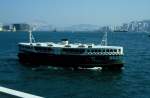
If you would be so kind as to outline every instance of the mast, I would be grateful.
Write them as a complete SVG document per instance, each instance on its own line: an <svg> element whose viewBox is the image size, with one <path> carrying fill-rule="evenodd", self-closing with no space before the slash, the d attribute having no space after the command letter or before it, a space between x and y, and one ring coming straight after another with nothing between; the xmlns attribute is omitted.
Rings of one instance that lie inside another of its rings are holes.
<svg viewBox="0 0 150 98"><path fill-rule="evenodd" d="M107 44L107 33L106 31L102 39L101 44L103 46L107 46L108 42Z"/></svg>
<svg viewBox="0 0 150 98"><path fill-rule="evenodd" d="M28 30L29 34L29 42L31 45L34 41L35 42L34 36L32 34L33 27L30 27L29 32Z"/></svg>
<svg viewBox="0 0 150 98"><path fill-rule="evenodd" d="M34 41L35 44L35 40L33 35L32 34L32 30L29 30L29 42L31 45Z"/></svg>
<svg viewBox="0 0 150 98"><path fill-rule="evenodd" d="M33 31L29 30L29 43L32 44L32 32Z"/></svg>

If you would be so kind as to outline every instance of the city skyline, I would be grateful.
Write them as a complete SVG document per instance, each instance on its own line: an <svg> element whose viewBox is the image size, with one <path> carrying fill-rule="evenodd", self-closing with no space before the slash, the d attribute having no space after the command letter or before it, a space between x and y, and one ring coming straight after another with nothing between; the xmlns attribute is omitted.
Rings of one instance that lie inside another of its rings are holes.
<svg viewBox="0 0 150 98"><path fill-rule="evenodd" d="M63 27L71 25L82 24L90 24L103 26L104 25L119 25L126 22L136 20L141 20L150 19L150 13L148 13L150 6L149 7L150 1L148 0L120 0L112 0L114 1L106 0L35 0L11 0L13 1L7 0L1 0L0 7L0 11L1 13L0 18L0 22L3 23L24 22L42 22L40 23L50 24L59 27Z"/></svg>

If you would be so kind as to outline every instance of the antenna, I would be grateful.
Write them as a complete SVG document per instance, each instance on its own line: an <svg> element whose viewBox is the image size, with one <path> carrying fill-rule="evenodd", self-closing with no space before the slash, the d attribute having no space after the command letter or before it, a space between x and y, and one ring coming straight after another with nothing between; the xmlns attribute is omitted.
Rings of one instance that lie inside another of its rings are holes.
<svg viewBox="0 0 150 98"><path fill-rule="evenodd" d="M32 43L32 32L33 31L29 30L29 41L31 45Z"/></svg>
<svg viewBox="0 0 150 98"><path fill-rule="evenodd" d="M30 28L29 33L29 43L32 44L32 42L35 42L35 40L32 34L32 28Z"/></svg>
<svg viewBox="0 0 150 98"><path fill-rule="evenodd" d="M107 33L106 31L102 39L101 44L103 46L107 46Z"/></svg>

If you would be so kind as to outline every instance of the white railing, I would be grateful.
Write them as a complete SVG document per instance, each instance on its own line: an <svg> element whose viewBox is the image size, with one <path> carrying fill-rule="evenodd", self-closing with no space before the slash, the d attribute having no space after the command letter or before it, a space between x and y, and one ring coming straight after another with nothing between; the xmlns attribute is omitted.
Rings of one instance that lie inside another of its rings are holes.
<svg viewBox="0 0 150 98"><path fill-rule="evenodd" d="M92 55L90 54L95 55L124 55L119 52L88 52L84 54Z"/></svg>
<svg viewBox="0 0 150 98"><path fill-rule="evenodd" d="M15 90L7 88L0 86L0 92L10 95L11 95L22 98L45 98L43 97L42 97L34 95L27 93ZM0 95L0 97L1 97L1 96ZM11 98L11 97L10 96L10 98Z"/></svg>

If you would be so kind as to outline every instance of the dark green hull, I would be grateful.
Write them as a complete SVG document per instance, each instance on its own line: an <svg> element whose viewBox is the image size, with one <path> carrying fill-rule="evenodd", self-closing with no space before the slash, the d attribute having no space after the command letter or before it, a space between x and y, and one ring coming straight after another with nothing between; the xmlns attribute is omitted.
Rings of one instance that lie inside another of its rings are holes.
<svg viewBox="0 0 150 98"><path fill-rule="evenodd" d="M37 66L41 65L46 66L48 65L53 66L68 67L79 68L85 68L100 67L104 68L108 69L106 68L110 68L121 69L119 68L123 67L123 63L120 56L113 56L107 55L109 56L92 55L56 55L52 54L40 53L27 52L25 53L19 53L18 55L20 62L27 64L29 64L29 66L33 66L31 65Z"/></svg>

